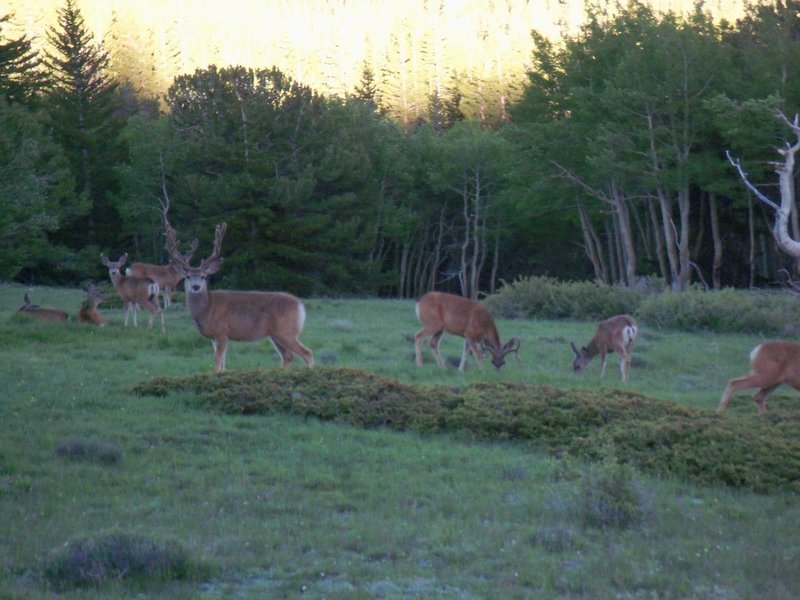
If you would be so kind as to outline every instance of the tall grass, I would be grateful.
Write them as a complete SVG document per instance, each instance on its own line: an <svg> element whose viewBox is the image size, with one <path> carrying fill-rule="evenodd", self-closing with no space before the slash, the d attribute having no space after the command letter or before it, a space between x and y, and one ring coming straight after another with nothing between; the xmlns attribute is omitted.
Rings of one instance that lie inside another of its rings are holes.
<svg viewBox="0 0 800 600"><path fill-rule="evenodd" d="M108 328L46 323L11 317L22 300L21 286L0 287L0 334L0 598L49 598L59 587L48 575L66 547L108 548L108 540L133 541L125 547L178 550L180 569L140 573L136 583L121 577L65 588L60 598L121 598L143 593L147 598L557 598L791 598L800 596L798 529L800 509L792 493L755 494L718 485L699 486L618 469L614 462L591 465L539 451L534 446L491 443L462 435L429 435L365 429L285 415L225 415L199 407L189 391L165 396L137 396L129 392L137 383L158 376L180 377L211 372L214 362L210 343L200 337L184 308L167 310L167 333L122 327L122 310L105 310ZM501 335L522 337L519 366L512 358L502 370L439 371L426 347L424 368L414 367L412 334L418 328L411 301L310 299L303 341L331 367L358 367L413 385L443 384L456 391L470 383L543 383L563 389L595 390L601 385L595 363L584 377L572 376L569 341L586 342L594 331L592 322L499 320ZM759 335L688 333L651 328L645 321L629 383L622 386L612 357L603 388L628 390L705 410L714 408L727 379L747 371L747 355ZM267 342L231 345L228 369L273 369L279 360ZM31 301L75 313L84 294L78 290L32 289ZM756 411L750 398L736 395L728 419L748 418ZM461 342L447 337L443 343L444 356L460 356ZM787 393L777 393L776 407L797 401ZM73 458L64 447L82 447Z"/></svg>

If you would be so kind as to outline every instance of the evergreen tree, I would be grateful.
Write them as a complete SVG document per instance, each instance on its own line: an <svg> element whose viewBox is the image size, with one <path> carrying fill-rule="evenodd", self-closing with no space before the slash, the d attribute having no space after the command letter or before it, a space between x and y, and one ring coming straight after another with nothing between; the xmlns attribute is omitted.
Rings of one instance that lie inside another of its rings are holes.
<svg viewBox="0 0 800 600"><path fill-rule="evenodd" d="M63 146L75 175L77 195L87 198L91 206L88 219L73 223L62 231L63 240L72 247L79 248L89 243L98 243L102 248L115 245L121 220L108 196L116 188L113 166L122 157L121 132L123 122L114 114L118 106L117 85L107 73L109 58L102 46L94 43L93 36L88 30L80 11L72 0L66 0L64 7L58 11L57 27L50 28L47 38L53 49L46 52L45 63L51 71L53 85L49 98L49 106L55 139Z"/></svg>
<svg viewBox="0 0 800 600"><path fill-rule="evenodd" d="M9 103L20 103L30 105L41 92L46 80L43 72L40 67L41 61L36 51L32 50L32 41L25 36L5 41L2 35L2 25L10 21L11 15L0 16L0 96L4 96Z"/></svg>

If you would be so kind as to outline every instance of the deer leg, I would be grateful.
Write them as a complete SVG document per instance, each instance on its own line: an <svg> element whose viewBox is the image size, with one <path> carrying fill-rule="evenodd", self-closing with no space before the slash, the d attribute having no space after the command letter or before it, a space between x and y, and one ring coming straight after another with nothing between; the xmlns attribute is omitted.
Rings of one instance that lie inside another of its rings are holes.
<svg viewBox="0 0 800 600"><path fill-rule="evenodd" d="M133 313L133 323L134 327L138 327L137 319L138 303L134 302L131 305Z"/></svg>
<svg viewBox="0 0 800 600"><path fill-rule="evenodd" d="M474 339L465 338L465 343L464 352L459 370L463 372L466 360L467 354L467 348L469 348L474 356L478 365L479 369L483 370L482 364L480 358L481 353L480 349Z"/></svg>
<svg viewBox="0 0 800 600"><path fill-rule="evenodd" d="M625 352L620 354L620 364L621 378L622 382L626 382L628 378L631 358L630 355Z"/></svg>
<svg viewBox="0 0 800 600"><path fill-rule="evenodd" d="M305 363L308 367L312 367L314 363L312 351L305 346L297 339L281 339L277 340L273 337L270 337L273 343L281 356L282 362L281 366L285 368L293 359L294 355L299 356Z"/></svg>
<svg viewBox="0 0 800 600"><path fill-rule="evenodd" d="M441 355L439 347L444 331L439 329L431 338L429 344L433 351L435 355L436 360L439 367L443 369L445 368L445 363Z"/></svg>
<svg viewBox="0 0 800 600"><path fill-rule="evenodd" d="M469 345L467 340L465 337L464 341L461 360L459 366L458 370L463 372L466 362L469 351Z"/></svg>
<svg viewBox="0 0 800 600"><path fill-rule="evenodd" d="M600 357L600 378L603 379L605 374L607 359L607 354L601 352Z"/></svg>
<svg viewBox="0 0 800 600"><path fill-rule="evenodd" d="M436 333L436 331L425 326L417 332L414 337L415 345L415 350L416 364L421 367L423 364L422 357L421 344L424 339L432 334Z"/></svg>
<svg viewBox="0 0 800 600"><path fill-rule="evenodd" d="M758 393L755 394L753 398L757 406L758 413L763 415L766 411L766 407L765 403L767 396L780 386L779 384L773 386L760 389Z"/></svg>
<svg viewBox="0 0 800 600"><path fill-rule="evenodd" d="M226 355L227 352L228 338L226 337L213 338L212 344L215 352L215 372L221 372L225 371Z"/></svg>
<svg viewBox="0 0 800 600"><path fill-rule="evenodd" d="M738 391L755 387L759 387L758 384L754 383L749 374L748 376L731 379L728 383L724 391L717 409L718 412L724 412L733 394Z"/></svg>

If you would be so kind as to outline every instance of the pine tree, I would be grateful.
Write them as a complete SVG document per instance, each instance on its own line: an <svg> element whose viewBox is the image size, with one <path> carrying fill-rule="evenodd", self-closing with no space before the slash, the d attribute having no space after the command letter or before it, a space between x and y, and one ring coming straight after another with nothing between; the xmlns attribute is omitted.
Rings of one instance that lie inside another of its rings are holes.
<svg viewBox="0 0 800 600"><path fill-rule="evenodd" d="M102 46L95 43L74 0L66 0L64 7L58 11L58 25L49 29L47 38L54 51L46 51L45 63L50 70L53 84L49 99L54 136L62 145L73 169L78 195L87 198L91 205L88 221L77 222L65 230L65 242L76 248L93 242L105 247L114 245L119 229L119 216L108 198L115 187L113 166L121 157L121 120L115 115L118 105L117 84L108 74L109 56Z"/></svg>
<svg viewBox="0 0 800 600"><path fill-rule="evenodd" d="M19 103L29 105L33 102L44 86L46 79L40 67L41 61L36 51L32 50L32 43L30 39L24 36L19 38L3 41L2 32L2 25L10 21L11 15L0 16L0 96L4 96L9 103Z"/></svg>

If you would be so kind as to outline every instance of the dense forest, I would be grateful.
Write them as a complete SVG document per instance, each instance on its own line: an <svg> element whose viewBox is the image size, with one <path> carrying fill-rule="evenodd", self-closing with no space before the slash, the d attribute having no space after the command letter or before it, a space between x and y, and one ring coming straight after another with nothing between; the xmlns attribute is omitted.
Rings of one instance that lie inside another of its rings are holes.
<svg viewBox="0 0 800 600"><path fill-rule="evenodd" d="M631 286L653 276L678 291L696 283L710 287L770 285L790 275L791 262L774 247L770 216L750 194L724 154L729 149L766 195L775 195L777 149L792 132L776 115L797 113L800 99L800 2L789 0L748 4L734 21L718 20L699 3L689 14L658 10L638 1L610 9L589 5L581 25L558 36L529 30L525 74L517 81L460 77L441 54L441 76L386 75L386 63L364 54L352 88L335 90L294 78L283 64L213 64L175 75L163 91L133 71L123 73L109 48L113 39L94 36L75 0L65 0L41 38L11 32L15 14L0 17L0 279L72 284L103 276L99 253L158 263L166 261L161 210L169 202L169 219L184 241L197 237L206 253L217 222L228 222L219 287L285 289L303 295L359 294L410 297L435 287L474 295L494 290L501 281L537 274ZM138 73L156 73L157 54L147 54ZM386 81L403 81L416 95L390 92ZM504 62L488 55L485 62L496 72Z"/></svg>

